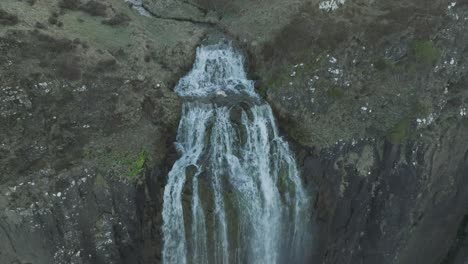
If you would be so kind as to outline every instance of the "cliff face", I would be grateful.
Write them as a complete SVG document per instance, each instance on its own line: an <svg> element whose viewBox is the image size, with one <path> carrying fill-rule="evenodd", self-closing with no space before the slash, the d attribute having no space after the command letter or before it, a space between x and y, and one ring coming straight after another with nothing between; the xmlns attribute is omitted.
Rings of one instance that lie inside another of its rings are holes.
<svg viewBox="0 0 468 264"><path fill-rule="evenodd" d="M314 263L463 263L467 261L468 185L468 80L467 73L468 3L461 1L309 1L212 1L208 0L170 1L143 1L130 8L128 3L116 0L98 1L27 1L5 0L0 3L0 237L0 263L159 263L161 248L161 199L167 173L177 156L172 147L181 104L172 89L177 80L190 68L196 47L205 36L221 32L236 40L248 52L251 77L257 80L258 90L272 106L302 168L304 180L315 196L315 232Z"/></svg>
<svg viewBox="0 0 468 264"><path fill-rule="evenodd" d="M299 159L303 165L303 173L316 193L317 247L316 258L326 263L462 263L466 261L467 169L467 150L466 137L468 130L466 114L466 46L461 43L466 41L466 3L418 2L389 1L339 3L336 10L320 10L314 3L301 5L288 22L269 39L254 39L247 42L255 60L254 71L261 82L259 88L274 108L286 133L295 143Z"/></svg>

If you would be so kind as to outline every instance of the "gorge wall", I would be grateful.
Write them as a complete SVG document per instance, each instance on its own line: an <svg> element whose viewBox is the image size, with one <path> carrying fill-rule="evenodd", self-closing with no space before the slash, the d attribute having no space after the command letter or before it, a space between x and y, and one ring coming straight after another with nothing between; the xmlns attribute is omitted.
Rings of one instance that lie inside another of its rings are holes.
<svg viewBox="0 0 468 264"><path fill-rule="evenodd" d="M236 41L247 52L250 78L256 80L256 89L271 105L282 133L291 144L307 188L314 188L314 263L465 263L468 259L468 154L467 75L468 5L466 1L408 1L358 0L335 1L225 0L143 1L137 7L146 11L143 17L130 3L118 0L95 1L47 0L3 0L0 4L0 241L0 263L160 263L162 259L162 201L168 173L178 155L173 145L180 116L181 102L173 90L176 83L190 68L194 60L196 47L207 37L222 34Z"/></svg>

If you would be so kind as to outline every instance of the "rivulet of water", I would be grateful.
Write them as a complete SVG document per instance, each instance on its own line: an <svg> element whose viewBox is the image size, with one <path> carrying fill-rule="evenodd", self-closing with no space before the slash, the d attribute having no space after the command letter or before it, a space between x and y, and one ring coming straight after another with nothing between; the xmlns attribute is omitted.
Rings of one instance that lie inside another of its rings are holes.
<svg viewBox="0 0 468 264"><path fill-rule="evenodd" d="M177 134L176 144L181 156L174 164L168 176L168 181L164 191L163 214L163 233L164 237L163 264L207 264L250 263L254 264L301 263L305 257L310 236L310 210L309 197L303 186L294 157L287 143L280 136L270 107L260 99L254 90L253 82L247 79L243 56L228 44L222 43L198 48L195 62L192 70L180 80L175 90L184 100L182 115Z"/></svg>

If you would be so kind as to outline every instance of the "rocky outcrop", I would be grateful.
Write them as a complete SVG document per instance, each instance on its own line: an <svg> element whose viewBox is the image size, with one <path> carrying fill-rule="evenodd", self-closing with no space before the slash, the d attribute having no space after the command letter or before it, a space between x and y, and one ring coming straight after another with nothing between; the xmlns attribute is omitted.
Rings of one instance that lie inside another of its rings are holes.
<svg viewBox="0 0 468 264"><path fill-rule="evenodd" d="M268 70L260 70L258 76L273 76L265 80L265 95L274 106L287 133L298 142L297 149L306 148L303 158L304 172L316 188L316 211L318 230L316 258L326 263L463 263L466 259L464 244L466 231L466 195L467 151L465 135L468 129L465 111L465 83L466 69L464 58L465 48L456 44L467 37L462 16L466 13L466 7L420 6L416 3L411 7L419 11L406 15L405 21L395 9L394 18L390 13L395 6L386 6L381 9L382 15L363 21L347 12L359 12L360 7L343 5L341 10L324 14L307 8L270 43L262 51ZM315 34L306 24L319 24ZM378 14L379 2L370 6ZM400 27L392 19L404 21ZM303 55L304 49L314 55Z"/></svg>
<svg viewBox="0 0 468 264"><path fill-rule="evenodd" d="M171 91L172 86L191 64L196 46L205 33L205 29L186 23L144 18L120 1L101 1L97 4L85 0L76 6L68 1L1 1L2 14L16 15L19 21L0 27L0 169L0 239L5 242L0 245L0 263L144 263L153 262L155 249L145 250L161 242L157 229L147 232L158 215L152 205L154 197L151 172L145 179L145 168L165 168L179 118L179 100Z"/></svg>
<svg viewBox="0 0 468 264"><path fill-rule="evenodd" d="M345 1L305 0L216 1L206 0L142 1L141 6L150 15L145 18L121 0L91 1L27 1L4 0L0 5L0 241L0 261L7 263L159 263L161 256L161 217L162 191L167 173L177 156L172 147L181 104L171 89L191 65L196 47L207 34L223 32L247 51L252 78L257 80L257 89L272 106L288 139L295 149L307 185L315 197L315 232L314 263L463 263L467 261L467 239L468 105L466 48L468 7L465 1Z"/></svg>

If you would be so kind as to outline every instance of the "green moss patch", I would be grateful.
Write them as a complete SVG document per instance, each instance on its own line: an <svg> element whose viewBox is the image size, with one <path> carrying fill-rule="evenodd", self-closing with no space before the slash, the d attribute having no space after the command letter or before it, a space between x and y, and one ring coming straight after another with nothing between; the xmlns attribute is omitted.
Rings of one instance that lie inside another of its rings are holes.
<svg viewBox="0 0 468 264"><path fill-rule="evenodd" d="M340 89L336 87L332 87L334 88L329 89L327 93L328 93L328 96L335 99L339 99L343 97L344 95L344 94L343 90Z"/></svg>
<svg viewBox="0 0 468 264"><path fill-rule="evenodd" d="M404 117L391 129L387 135L387 139L394 144L398 144L402 143L405 139L407 139L410 133L410 131L411 119L408 117Z"/></svg>
<svg viewBox="0 0 468 264"><path fill-rule="evenodd" d="M133 181L137 180L144 170L146 163L148 159L148 153L144 150L142 150L137 154L129 152L112 151L100 152L94 152L90 150L86 150L84 153L84 157L89 160L94 162L100 169L105 170L109 170L113 171L118 174L121 178L125 178L129 180Z"/></svg>
<svg viewBox="0 0 468 264"><path fill-rule="evenodd" d="M130 170L130 177L133 178L140 174L144 170L144 166L146 162L147 158L147 154L146 151L142 150L138 155L136 159L131 163L129 168Z"/></svg>
<svg viewBox="0 0 468 264"><path fill-rule="evenodd" d="M391 70L395 67L394 66L391 62L391 61L383 57L379 57L374 63L374 66L376 70L381 71Z"/></svg>
<svg viewBox="0 0 468 264"><path fill-rule="evenodd" d="M387 134L387 139L391 142L395 144L399 144L410 138L415 135L414 131L416 131L411 127L412 123L416 118L421 117L428 116L430 112L430 107L422 102L417 100L416 98L411 101L413 102L407 114L402 117L390 130Z"/></svg>
<svg viewBox="0 0 468 264"><path fill-rule="evenodd" d="M420 41L414 41L411 45L411 52L414 57L419 63L432 66L433 65L439 60L441 53L441 51L434 45L432 41L422 41L418 40Z"/></svg>

